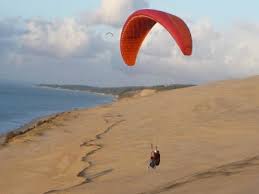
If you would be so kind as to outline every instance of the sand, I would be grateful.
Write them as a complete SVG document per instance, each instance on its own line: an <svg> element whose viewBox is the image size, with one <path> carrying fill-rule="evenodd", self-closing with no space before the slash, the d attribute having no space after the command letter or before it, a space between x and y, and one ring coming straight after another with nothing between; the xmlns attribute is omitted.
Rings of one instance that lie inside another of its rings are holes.
<svg viewBox="0 0 259 194"><path fill-rule="evenodd" d="M193 194L208 193L212 194L231 193L239 194L258 193L259 159L259 76L240 80L222 81L201 86L155 93L149 91L132 98L123 99L108 105L86 110L78 110L64 113L24 134L11 139L7 145L0 149L0 194L40 194L45 193L66 194L102 194L106 193L119 194L153 194L160 193ZM156 170L148 169L147 166L151 143L158 144L161 154L161 164Z"/></svg>

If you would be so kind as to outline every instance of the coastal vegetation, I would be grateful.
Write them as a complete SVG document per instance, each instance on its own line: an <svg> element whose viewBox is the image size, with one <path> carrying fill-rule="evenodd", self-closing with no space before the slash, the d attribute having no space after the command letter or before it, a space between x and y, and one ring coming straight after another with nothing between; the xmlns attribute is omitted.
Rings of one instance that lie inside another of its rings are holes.
<svg viewBox="0 0 259 194"><path fill-rule="evenodd" d="M98 87L83 85L68 85L50 84L40 84L36 86L45 87L59 89L66 89L70 90L83 91L96 93L110 95L118 96L119 100L121 98L134 96L137 93L143 90L148 89L156 91L163 91L177 89L194 86L195 85L187 84L173 84L167 85L147 86L135 86L115 87Z"/></svg>

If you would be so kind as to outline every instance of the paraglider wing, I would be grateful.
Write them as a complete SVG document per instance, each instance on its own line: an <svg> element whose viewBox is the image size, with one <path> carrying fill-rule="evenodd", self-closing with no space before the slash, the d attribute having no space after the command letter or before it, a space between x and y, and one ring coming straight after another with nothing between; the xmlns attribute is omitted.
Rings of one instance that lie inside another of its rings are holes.
<svg viewBox="0 0 259 194"><path fill-rule="evenodd" d="M111 32L107 32L105 35L107 35L105 36L109 35L113 37L115 35Z"/></svg>
<svg viewBox="0 0 259 194"><path fill-rule="evenodd" d="M191 55L192 51L192 39L191 34L187 26L183 20L176 16L160 11L149 9L143 9L135 12L129 16L123 27L121 34L120 44L121 54L125 63L130 66L132 66L135 64L138 53L142 43L149 32L156 23L160 23L171 35L175 40L184 55Z"/></svg>

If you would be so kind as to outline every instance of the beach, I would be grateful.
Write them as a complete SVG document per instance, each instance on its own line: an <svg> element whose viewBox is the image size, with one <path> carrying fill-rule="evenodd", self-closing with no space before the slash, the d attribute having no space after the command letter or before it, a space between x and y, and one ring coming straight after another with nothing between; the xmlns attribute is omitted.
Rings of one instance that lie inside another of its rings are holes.
<svg viewBox="0 0 259 194"><path fill-rule="evenodd" d="M259 169L259 151L258 147L259 129L259 75L245 79L221 81L204 85L187 88L157 92L146 90L137 95L119 100L110 104L88 109L76 110L62 113L43 122L22 134L9 138L5 145L0 148L0 194L41 194L45 193L62 194L101 194L105 193L120 194L153 194L160 193L193 194L208 193L212 194L227 193L243 194L248 193L258 193L257 180ZM147 168L151 150L150 143L158 146L161 153L161 164L155 170Z"/></svg>

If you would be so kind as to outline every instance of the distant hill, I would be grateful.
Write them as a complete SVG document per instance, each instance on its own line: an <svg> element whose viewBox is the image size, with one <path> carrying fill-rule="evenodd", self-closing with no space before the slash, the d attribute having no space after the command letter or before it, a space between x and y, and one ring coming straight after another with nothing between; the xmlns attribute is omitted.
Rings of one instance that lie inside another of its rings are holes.
<svg viewBox="0 0 259 194"><path fill-rule="evenodd" d="M96 87L84 85L68 85L48 84L40 84L36 86L45 87L59 89L64 89L81 91L85 91L90 92L103 94L112 95L118 96L120 98L133 96L134 95L142 90L147 89L151 89L157 91L161 91L170 90L188 87L194 86L195 85L179 84L164 85L152 86L137 86L117 87Z"/></svg>

